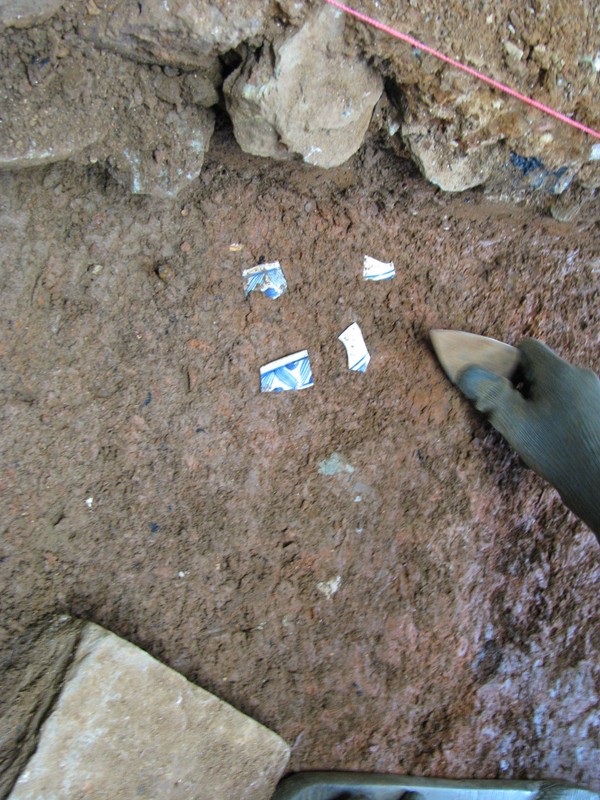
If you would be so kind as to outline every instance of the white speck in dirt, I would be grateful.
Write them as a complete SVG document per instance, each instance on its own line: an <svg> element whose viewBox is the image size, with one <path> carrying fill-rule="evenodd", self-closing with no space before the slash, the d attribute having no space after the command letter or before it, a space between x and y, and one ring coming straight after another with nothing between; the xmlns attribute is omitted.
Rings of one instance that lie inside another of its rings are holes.
<svg viewBox="0 0 600 800"><path fill-rule="evenodd" d="M132 171L132 191L136 194L140 194L142 190L140 168L140 158L138 154L131 154L127 148L124 151L124 155L131 167Z"/></svg>
<svg viewBox="0 0 600 800"><path fill-rule="evenodd" d="M328 458L318 463L318 470L321 475L332 476L343 472L350 473L354 473L355 469L350 463L348 463L339 453L335 452Z"/></svg>
<svg viewBox="0 0 600 800"><path fill-rule="evenodd" d="M304 731L301 731L296 737L293 744L291 749L292 751L299 746L304 736Z"/></svg>
<svg viewBox="0 0 600 800"><path fill-rule="evenodd" d="M322 152L322 148L315 146L311 146L310 150L304 155L304 161L309 161L309 160L312 156Z"/></svg>
<svg viewBox="0 0 600 800"><path fill-rule="evenodd" d="M341 577L342 576L338 575L327 581L317 583L317 590L323 594L330 600L339 589L341 584Z"/></svg>

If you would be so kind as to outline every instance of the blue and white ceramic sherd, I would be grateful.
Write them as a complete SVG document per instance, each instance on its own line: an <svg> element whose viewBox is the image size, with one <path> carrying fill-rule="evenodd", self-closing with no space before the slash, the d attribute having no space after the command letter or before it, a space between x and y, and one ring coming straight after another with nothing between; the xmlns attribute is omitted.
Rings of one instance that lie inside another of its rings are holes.
<svg viewBox="0 0 600 800"><path fill-rule="evenodd" d="M276 392L305 389L314 385L308 352L304 350L282 358L260 367L261 387L261 392Z"/></svg>
<svg viewBox="0 0 600 800"><path fill-rule="evenodd" d="M246 298L250 292L256 290L260 291L270 298L275 299L282 295L287 290L287 283L279 261L269 263L261 264L243 271L242 276L244 280L244 297Z"/></svg>
<svg viewBox="0 0 600 800"><path fill-rule="evenodd" d="M348 362L348 366L351 371L365 372L370 361L370 355L368 351L359 325L355 322L350 325L338 338L344 345L347 352Z"/></svg>
<svg viewBox="0 0 600 800"><path fill-rule="evenodd" d="M392 262L383 262L366 255L364 257L363 274L364 280L379 281L389 280L394 277L396 273L394 263Z"/></svg>

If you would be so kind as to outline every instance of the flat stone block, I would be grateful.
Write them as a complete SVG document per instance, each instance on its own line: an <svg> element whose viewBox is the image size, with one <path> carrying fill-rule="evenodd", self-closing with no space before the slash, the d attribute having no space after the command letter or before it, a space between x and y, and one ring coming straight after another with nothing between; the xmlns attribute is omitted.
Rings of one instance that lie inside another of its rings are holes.
<svg viewBox="0 0 600 800"><path fill-rule="evenodd" d="M165 800L269 800L289 758L289 747L280 737L159 662L135 646L93 624L86 624L55 705L41 728L37 749L24 767L9 796L10 800L73 800L85 797L95 800L158 798Z"/></svg>

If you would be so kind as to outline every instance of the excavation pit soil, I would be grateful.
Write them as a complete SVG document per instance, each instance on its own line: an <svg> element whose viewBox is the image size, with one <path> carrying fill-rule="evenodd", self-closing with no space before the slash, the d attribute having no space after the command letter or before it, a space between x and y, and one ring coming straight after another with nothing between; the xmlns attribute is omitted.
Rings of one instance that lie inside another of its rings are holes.
<svg viewBox="0 0 600 800"><path fill-rule="evenodd" d="M556 493L529 470L446 379L427 341L430 328L466 329L514 344L527 335L542 339L567 359L598 370L598 202L593 200L572 222L558 222L534 206L494 203L476 191L447 196L422 180L409 163L371 141L345 166L325 172L295 162L278 164L242 155L227 129L218 130L201 177L175 202L131 196L96 167L56 166L1 175L3 433L1 474L0 641L5 664L18 637L45 614L67 612L107 627L278 732L293 745L291 769L353 769L451 777L564 778L599 787L597 718L599 549L591 532L565 509ZM260 394L259 367L273 359L307 348L316 385L301 392ZM255 292L244 300L242 269L279 259L290 287L277 301ZM339 333L358 321L372 358L365 374L349 372ZM396 278L379 284L362 280L363 255L396 262Z"/></svg>

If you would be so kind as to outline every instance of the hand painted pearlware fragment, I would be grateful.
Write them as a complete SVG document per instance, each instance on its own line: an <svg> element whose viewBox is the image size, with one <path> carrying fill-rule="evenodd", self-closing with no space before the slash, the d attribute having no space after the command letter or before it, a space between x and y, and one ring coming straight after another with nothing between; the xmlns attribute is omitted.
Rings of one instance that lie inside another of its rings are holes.
<svg viewBox="0 0 600 800"><path fill-rule="evenodd" d="M391 280L396 274L394 262L383 262L371 257L372 256L364 255L363 272L363 277L365 280L376 281Z"/></svg>
<svg viewBox="0 0 600 800"><path fill-rule="evenodd" d="M244 297L246 298L251 292L256 290L261 292L270 298L275 299L281 296L287 290L287 283L279 261L261 264L243 271L242 276L244 280Z"/></svg>
<svg viewBox="0 0 600 800"><path fill-rule="evenodd" d="M348 362L348 366L351 371L365 372L370 361L370 355L368 351L360 328L357 322L353 322L338 338L344 345L347 352Z"/></svg>
<svg viewBox="0 0 600 800"><path fill-rule="evenodd" d="M276 392L305 389L314 385L308 352L304 350L292 354L269 363L260 368L261 392Z"/></svg>

